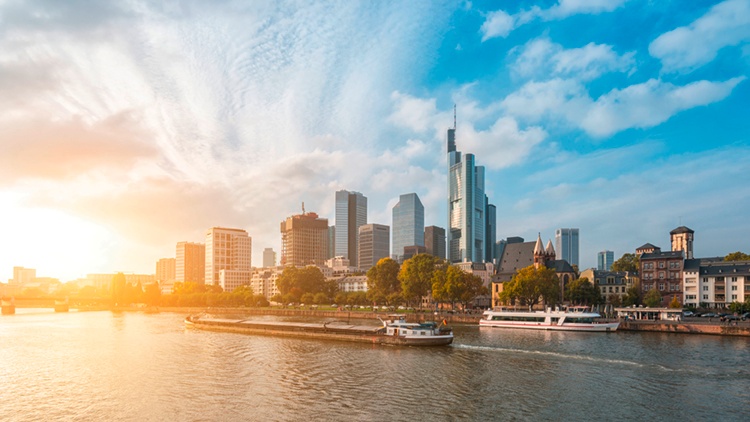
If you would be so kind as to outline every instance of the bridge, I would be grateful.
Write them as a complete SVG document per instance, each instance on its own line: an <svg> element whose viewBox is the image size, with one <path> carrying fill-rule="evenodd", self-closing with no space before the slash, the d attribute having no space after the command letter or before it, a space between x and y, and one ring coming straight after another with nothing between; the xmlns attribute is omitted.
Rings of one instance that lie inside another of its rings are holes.
<svg viewBox="0 0 750 422"><path fill-rule="evenodd" d="M1 301L2 315L10 315L15 314L15 308L52 308L57 312L67 312L71 309L80 309L84 308L88 309L100 307L108 307L107 301L100 298L78 298L71 300L67 298L14 298L3 297Z"/></svg>

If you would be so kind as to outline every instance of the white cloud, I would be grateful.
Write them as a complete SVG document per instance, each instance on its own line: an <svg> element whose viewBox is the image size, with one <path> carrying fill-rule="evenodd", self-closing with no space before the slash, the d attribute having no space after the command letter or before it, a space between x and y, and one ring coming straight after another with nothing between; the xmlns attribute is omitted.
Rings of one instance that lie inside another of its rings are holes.
<svg viewBox="0 0 750 422"><path fill-rule="evenodd" d="M612 11L622 6L627 0L559 0L557 4L547 9L542 9L535 5L527 10L521 10L517 14L511 15L503 10L499 10L488 13L485 20L480 29L483 42L489 39L499 37L505 38L515 29L538 18L542 20L547 21L563 19L576 14L598 14Z"/></svg>
<svg viewBox="0 0 750 422"><path fill-rule="evenodd" d="M497 37L501 37L505 38L515 27L515 18L502 10L491 12L487 15L485 22L482 25L480 29L483 35L482 37L482 41Z"/></svg>
<svg viewBox="0 0 750 422"><path fill-rule="evenodd" d="M514 72L522 77L531 78L553 76L574 78L584 80L591 80L609 72L627 72L632 73L635 69L634 51L619 56L610 45L590 43L580 48L565 49L562 45L551 42L547 37L539 37L528 42L521 48L513 49L509 56L515 59L511 66Z"/></svg>
<svg viewBox="0 0 750 422"><path fill-rule="evenodd" d="M594 100L582 84L572 79L554 79L543 82L528 82L515 92L507 96L501 103L506 112L532 122L538 122L544 119L567 122L580 128L595 137L606 137L629 128L646 128L655 126L667 120L680 111L717 102L729 96L736 85L743 81L746 77L736 77L723 82L699 81L680 86L654 79L622 89L614 89Z"/></svg>
<svg viewBox="0 0 750 422"><path fill-rule="evenodd" d="M458 127L459 141L457 147L465 153L472 153L481 158L481 164L490 169L499 169L519 164L525 160L536 146L547 138L546 131L536 126L520 129L516 120L511 117L504 116L497 119L489 129L484 131L476 131L473 127L463 124Z"/></svg>
<svg viewBox="0 0 750 422"><path fill-rule="evenodd" d="M721 48L736 45L750 41L750 0L728 0L714 6L705 14L687 26L680 27L659 36L649 45L649 53L662 61L663 69L667 72L688 71L706 64L713 60Z"/></svg>
<svg viewBox="0 0 750 422"><path fill-rule="evenodd" d="M402 127L406 127L416 132L424 132L431 128L433 122L433 118L437 111L435 98L421 99L394 91L391 95L391 99L395 104L395 109L388 118L388 121Z"/></svg>

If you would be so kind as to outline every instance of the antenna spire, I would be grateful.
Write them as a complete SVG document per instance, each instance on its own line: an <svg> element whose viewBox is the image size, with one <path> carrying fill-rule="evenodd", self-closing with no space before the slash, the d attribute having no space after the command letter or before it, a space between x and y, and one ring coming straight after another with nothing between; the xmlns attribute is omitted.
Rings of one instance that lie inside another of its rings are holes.
<svg viewBox="0 0 750 422"><path fill-rule="evenodd" d="M454 102L454 130L455 130L457 126L456 123L456 105Z"/></svg>
<svg viewBox="0 0 750 422"><path fill-rule="evenodd" d="M305 209L304 202L302 202L302 213L304 216L305 212Z"/></svg>

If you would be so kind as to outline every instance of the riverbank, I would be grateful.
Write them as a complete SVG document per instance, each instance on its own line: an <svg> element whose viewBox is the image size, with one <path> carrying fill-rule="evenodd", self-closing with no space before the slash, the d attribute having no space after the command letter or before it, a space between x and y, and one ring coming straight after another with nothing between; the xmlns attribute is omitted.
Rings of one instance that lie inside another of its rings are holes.
<svg viewBox="0 0 750 422"><path fill-rule="evenodd" d="M734 325L720 322L713 323L705 322L685 322L663 321L622 321L618 330L628 331L649 332L663 332L674 333L695 334L714 335L733 336L750 337L750 323L738 323Z"/></svg>

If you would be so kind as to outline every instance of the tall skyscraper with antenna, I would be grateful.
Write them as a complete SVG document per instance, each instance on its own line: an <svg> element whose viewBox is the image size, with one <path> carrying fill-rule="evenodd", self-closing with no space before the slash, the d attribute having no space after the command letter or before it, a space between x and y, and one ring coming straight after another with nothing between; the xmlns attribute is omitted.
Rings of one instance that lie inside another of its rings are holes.
<svg viewBox="0 0 750 422"><path fill-rule="evenodd" d="M456 149L456 109L454 104L454 127L447 130L448 178L448 210L447 251L448 261L452 263L467 262L486 262L490 254L487 244L495 244L495 221L489 221L494 218L495 213L489 211L490 206L494 212L494 205L490 204L485 194L485 167L476 165L474 155L469 153L463 154Z"/></svg>

